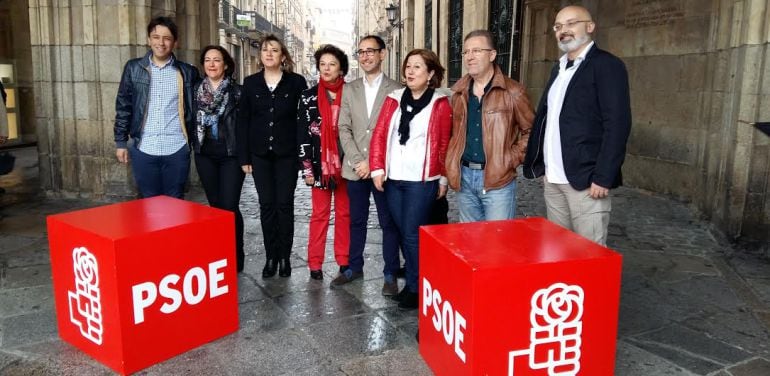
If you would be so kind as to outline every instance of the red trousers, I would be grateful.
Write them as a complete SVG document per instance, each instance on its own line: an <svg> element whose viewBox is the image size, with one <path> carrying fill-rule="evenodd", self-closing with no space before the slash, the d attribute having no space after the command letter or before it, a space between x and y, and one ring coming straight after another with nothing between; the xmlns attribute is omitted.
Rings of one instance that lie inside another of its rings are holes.
<svg viewBox="0 0 770 376"><path fill-rule="evenodd" d="M332 198L334 198L334 251L335 259L338 265L348 265L350 238L350 219L349 202L345 180L341 179L334 190L311 188L312 211L309 228L308 251L308 265L310 270L321 270L325 255L325 249L329 224Z"/></svg>

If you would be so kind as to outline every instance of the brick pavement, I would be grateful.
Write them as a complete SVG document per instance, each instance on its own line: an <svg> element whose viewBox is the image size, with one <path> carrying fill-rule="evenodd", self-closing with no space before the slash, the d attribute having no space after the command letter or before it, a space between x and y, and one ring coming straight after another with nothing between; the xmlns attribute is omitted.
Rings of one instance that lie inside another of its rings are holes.
<svg viewBox="0 0 770 376"><path fill-rule="evenodd" d="M624 254L623 278L616 375L665 375L770 376L770 263L762 252L738 248L713 235L708 224L683 203L638 190L623 188L614 191L609 246ZM296 226L292 278L261 279L260 273L265 254L261 247L257 198L249 177L241 201L246 223L246 272L239 276L241 329L234 334L147 369L140 374L307 375L416 375L431 374L419 355L413 336L416 326L416 313L399 311L393 303L380 296L382 261L378 252L380 237L374 212L370 218L370 234L365 253L365 279L335 290L327 286L337 270L331 252L327 252L324 281L310 280L306 265L307 224L309 220L309 190L301 186L297 189ZM51 293L50 269L44 220L45 215L99 204L91 201L41 197L37 192L35 150L20 150L20 167L9 176L0 177L0 185L10 192L0 197L0 375L92 375L111 374L109 370L57 339ZM520 180L518 216L543 215L542 187L536 182ZM197 189L188 197L199 202L204 198ZM457 219L454 204L450 198L450 219Z"/></svg>

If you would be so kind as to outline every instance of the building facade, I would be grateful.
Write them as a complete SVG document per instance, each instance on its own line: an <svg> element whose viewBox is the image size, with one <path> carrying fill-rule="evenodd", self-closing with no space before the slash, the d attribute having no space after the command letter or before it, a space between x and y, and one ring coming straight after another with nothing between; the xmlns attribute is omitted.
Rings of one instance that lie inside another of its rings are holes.
<svg viewBox="0 0 770 376"><path fill-rule="evenodd" d="M626 185L666 194L692 203L726 234L770 241L770 138L739 121L769 121L770 108L770 0L589 0L581 1L543 0L394 0L398 13L390 21L384 11L391 2L354 0L351 15L314 14L313 5L291 0L264 0L238 3L289 34L284 37L298 61L314 65L308 56L320 43L350 41L346 51L352 52L361 34L381 34L390 46L388 73L396 79L401 59L411 48L426 47L436 51L447 71L447 86L464 74L461 57L463 36L473 29L490 29L495 33L502 69L525 84L535 104L540 98L549 70L559 56L551 28L557 10L570 3L581 3L591 11L597 24L596 43L625 60L629 72L632 98L633 126L623 171ZM16 142L38 142L41 184L47 192L77 196L102 197L134 195L128 168L115 162L112 128L115 95L124 61L146 52L145 25L152 15L167 14L175 16L180 28L179 58L194 62L201 46L222 41L218 0L133 1L126 4L111 2L10 1L0 1L0 76L13 83L18 98ZM353 23L351 31L325 39L323 22ZM254 61L254 49L246 50L242 34L231 32L224 42L241 46L241 59ZM13 62L13 74L3 73L2 63ZM251 72L250 64L244 64L243 76Z"/></svg>
<svg viewBox="0 0 770 376"><path fill-rule="evenodd" d="M597 0L575 1L543 0L400 0L399 5L405 38L401 46L401 54L415 47L428 47L437 52L448 72L447 85L452 83L464 73L460 56L463 35L474 29L490 29L497 37L498 61L504 71L526 84L534 104L539 100L551 68L560 55L550 28L559 9L572 3L581 4L591 11L597 25L596 44L622 58L628 67L632 99L633 125L623 172L626 185L666 194L692 203L720 229L728 235L770 241L770 137L741 122L770 121L770 1L730 0L689 1L685 0Z"/></svg>
<svg viewBox="0 0 770 376"><path fill-rule="evenodd" d="M389 52L389 58L384 62L383 69L391 77L399 77L390 69L393 66L395 51L398 47L394 42L398 36L398 28L390 23L388 19L386 10L392 3L388 0L355 0L354 5L354 50L360 41L360 37L368 35L378 35L385 41ZM364 74L358 70L357 63L353 69L352 76L356 78L360 77Z"/></svg>

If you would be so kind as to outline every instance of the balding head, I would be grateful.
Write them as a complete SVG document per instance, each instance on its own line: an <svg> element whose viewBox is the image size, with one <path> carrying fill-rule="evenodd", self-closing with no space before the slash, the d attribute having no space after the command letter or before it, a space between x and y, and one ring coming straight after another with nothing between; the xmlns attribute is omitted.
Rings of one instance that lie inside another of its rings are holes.
<svg viewBox="0 0 770 376"><path fill-rule="evenodd" d="M584 7L577 5L571 5L563 8L558 12L556 17L557 23L560 17L560 16L574 18L584 20L592 20L592 17L589 11Z"/></svg>
<svg viewBox="0 0 770 376"><path fill-rule="evenodd" d="M558 45L561 50L568 53L571 60L577 57L582 51L592 40L591 35L595 28L590 12L584 7L575 5L571 5L562 9L557 13L554 25L555 36L557 40Z"/></svg>

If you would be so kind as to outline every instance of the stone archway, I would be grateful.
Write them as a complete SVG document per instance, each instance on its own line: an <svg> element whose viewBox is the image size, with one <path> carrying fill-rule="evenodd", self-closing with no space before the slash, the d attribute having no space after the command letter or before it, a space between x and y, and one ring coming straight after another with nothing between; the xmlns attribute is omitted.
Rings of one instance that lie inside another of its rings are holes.
<svg viewBox="0 0 770 376"><path fill-rule="evenodd" d="M113 136L114 104L123 66L128 59L143 55L146 48L146 25L152 16L169 15L175 18L180 30L179 48L176 53L181 60L195 62L200 48L204 45L217 42L217 2L212 0L151 0L135 2L90 2L74 3L43 0L28 3L34 86L35 118L37 129L41 184L44 191L88 197L119 197L134 196L133 183L127 167L115 161Z"/></svg>

